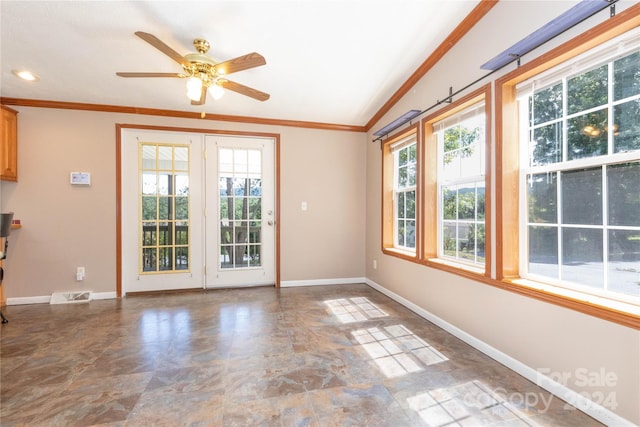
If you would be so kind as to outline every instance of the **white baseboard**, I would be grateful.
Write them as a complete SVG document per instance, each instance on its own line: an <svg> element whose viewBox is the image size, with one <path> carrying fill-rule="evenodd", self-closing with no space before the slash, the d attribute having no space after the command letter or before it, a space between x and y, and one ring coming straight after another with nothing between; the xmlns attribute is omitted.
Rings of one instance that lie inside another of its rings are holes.
<svg viewBox="0 0 640 427"><path fill-rule="evenodd" d="M625 427L632 427L636 425L595 402L586 398L579 393L557 382L533 368L515 359L453 325L448 322L378 284L366 278L366 284L377 290L448 332L485 354L561 399L571 404L590 416L608 426Z"/></svg>
<svg viewBox="0 0 640 427"><path fill-rule="evenodd" d="M51 296L36 296L32 297L23 297L7 298L6 303L8 305L16 305L39 304L49 304L51 300ZM91 300L113 299L117 298L116 292L91 292Z"/></svg>
<svg viewBox="0 0 640 427"><path fill-rule="evenodd" d="M302 280L294 281L280 281L280 287L286 287L314 286L333 285L349 284L366 283L366 278L362 277L358 277L354 278L328 279Z"/></svg>
<svg viewBox="0 0 640 427"><path fill-rule="evenodd" d="M92 292L91 297L92 300L117 299L117 293L115 292Z"/></svg>
<svg viewBox="0 0 640 427"><path fill-rule="evenodd" d="M49 304L52 296L35 296L33 297L23 297L7 298L6 303L8 305L17 305L36 304L40 304L42 303Z"/></svg>

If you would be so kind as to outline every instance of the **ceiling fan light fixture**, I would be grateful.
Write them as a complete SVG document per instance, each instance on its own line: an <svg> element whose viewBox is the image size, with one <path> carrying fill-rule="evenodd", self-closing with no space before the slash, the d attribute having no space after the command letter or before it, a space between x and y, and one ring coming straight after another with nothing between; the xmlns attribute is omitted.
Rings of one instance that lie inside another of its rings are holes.
<svg viewBox="0 0 640 427"><path fill-rule="evenodd" d="M201 79L198 77L193 76L188 79L186 84L187 90L187 97L193 101L197 101L200 99L202 92L202 87L203 83Z"/></svg>
<svg viewBox="0 0 640 427"><path fill-rule="evenodd" d="M218 83L214 83L209 89L209 91L211 95L214 100L218 100L222 98L224 94L224 89Z"/></svg>

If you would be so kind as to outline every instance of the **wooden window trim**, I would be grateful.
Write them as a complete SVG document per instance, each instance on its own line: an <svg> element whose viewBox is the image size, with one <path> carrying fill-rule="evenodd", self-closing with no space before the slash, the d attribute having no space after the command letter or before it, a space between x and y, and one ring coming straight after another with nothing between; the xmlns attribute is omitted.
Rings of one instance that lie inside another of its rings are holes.
<svg viewBox="0 0 640 427"><path fill-rule="evenodd" d="M495 153L496 159L496 278L489 284L523 295L567 308L636 329L640 329L640 307L575 292L571 292L542 283L520 279L519 274L519 155L518 110L516 98L516 85L546 70L561 64L576 56L593 48L640 25L640 4L630 7L589 30L496 80L495 85L496 115Z"/></svg>
<svg viewBox="0 0 640 427"><path fill-rule="evenodd" d="M419 135L419 123L416 123L398 133L394 134L381 143L382 155L382 210L381 214L382 222L382 242L381 249L384 254L393 256L410 261L416 261L419 257L419 251L422 232L422 228L420 219L421 203L421 176L422 172L421 159L421 147ZM414 134L416 138L417 172L416 205L416 252L404 250L394 247L394 204L393 200L394 174L394 160L391 148L393 143L409 136Z"/></svg>
<svg viewBox="0 0 640 427"><path fill-rule="evenodd" d="M422 119L422 136L423 134L421 163L423 168L421 213L420 222L422 227L421 254L420 262L431 267L473 278L490 278L492 261L492 224L491 157L491 84L487 84L444 108ZM484 101L484 107L486 120L485 133L485 238L485 264L484 271L480 268L469 266L465 264L438 258L438 240L437 236L438 224L438 184L437 180L438 158L437 140L433 127L434 123L451 116L477 103Z"/></svg>

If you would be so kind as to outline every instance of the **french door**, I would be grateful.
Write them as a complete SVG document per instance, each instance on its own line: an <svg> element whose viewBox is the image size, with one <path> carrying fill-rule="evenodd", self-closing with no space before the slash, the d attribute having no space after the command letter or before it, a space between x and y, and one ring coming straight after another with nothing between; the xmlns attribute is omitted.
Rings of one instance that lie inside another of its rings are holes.
<svg viewBox="0 0 640 427"><path fill-rule="evenodd" d="M207 188L206 207L206 287L216 287L262 285L275 283L275 226L274 141L270 138L255 138L220 136L205 136L206 161L205 166L205 184Z"/></svg>
<svg viewBox="0 0 640 427"><path fill-rule="evenodd" d="M223 137L193 133L123 129L121 134L122 208L122 293L215 287L248 286L275 283L275 168L274 159L275 143L272 138Z"/></svg>

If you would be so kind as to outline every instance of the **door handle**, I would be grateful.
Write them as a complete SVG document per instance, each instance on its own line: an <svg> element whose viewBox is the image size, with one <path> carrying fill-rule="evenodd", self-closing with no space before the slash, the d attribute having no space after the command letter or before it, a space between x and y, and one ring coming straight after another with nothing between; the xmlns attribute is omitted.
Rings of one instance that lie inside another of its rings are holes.
<svg viewBox="0 0 640 427"><path fill-rule="evenodd" d="M276 222L272 220L268 220L270 221L267 221L267 223L269 226L273 226L275 223Z"/></svg>

